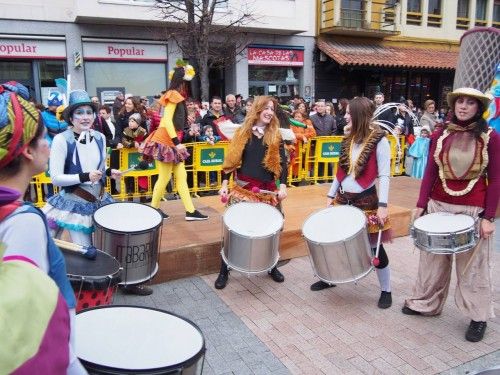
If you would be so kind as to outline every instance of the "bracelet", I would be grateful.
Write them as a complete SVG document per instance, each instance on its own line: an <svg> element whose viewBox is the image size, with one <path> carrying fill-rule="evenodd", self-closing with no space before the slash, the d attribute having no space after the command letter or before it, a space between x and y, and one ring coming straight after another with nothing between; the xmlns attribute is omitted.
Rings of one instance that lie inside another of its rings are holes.
<svg viewBox="0 0 500 375"><path fill-rule="evenodd" d="M327 198L334 199L336 198L333 196L327 195Z"/></svg>
<svg viewBox="0 0 500 375"><path fill-rule="evenodd" d="M485 217L481 218L490 221L488 222L494 223L495 221L495 217L487 218Z"/></svg>
<svg viewBox="0 0 500 375"><path fill-rule="evenodd" d="M379 202L378 205L378 207L386 207L389 205L387 203Z"/></svg>

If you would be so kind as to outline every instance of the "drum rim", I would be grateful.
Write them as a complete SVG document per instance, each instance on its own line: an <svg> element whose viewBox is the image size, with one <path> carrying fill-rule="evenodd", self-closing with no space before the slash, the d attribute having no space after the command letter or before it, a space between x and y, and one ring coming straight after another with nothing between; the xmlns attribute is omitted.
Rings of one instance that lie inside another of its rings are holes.
<svg viewBox="0 0 500 375"><path fill-rule="evenodd" d="M93 369L100 370L106 370L113 371L117 370L127 374L152 374L153 371L167 371L174 370L179 367L183 368L191 366L199 361L200 358L203 357L206 351L206 344L204 336L199 326L189 319L167 310L152 307L133 305L125 305L121 304L119 305L102 305L88 308L75 313L78 315L94 310L106 308L106 309L115 308L136 308L156 311L174 316L187 322L198 331L202 339L202 345L200 350L192 357L175 365L147 369L133 370L107 366L87 361L78 357L82 364L92 366Z"/></svg>
<svg viewBox="0 0 500 375"><path fill-rule="evenodd" d="M120 263L116 258L106 252L102 250L96 249L96 251L103 254L111 258L115 261L118 268L114 273L105 275L93 276L87 276L70 272L68 270L68 266L65 257L65 262L66 274L70 282L78 282L82 283L88 287L91 286L95 286L92 284L96 283L104 282L110 279L110 286L115 286L120 282L121 278L122 265ZM67 250L62 249L61 252L64 254L74 254ZM95 290L93 288L89 290Z"/></svg>
<svg viewBox="0 0 500 375"><path fill-rule="evenodd" d="M343 239L335 241L331 241L325 242L326 241L319 242L308 238L304 233L304 227L309 218L319 212L336 207L337 206L332 206L318 209L313 212L307 216L302 225L301 232L302 236L304 237L306 241L316 244L332 244L340 242L345 242L357 237L358 234L365 229L366 229L367 221L365 213L360 209L354 206L350 205L338 205L341 206L347 206L357 210L361 212L365 220L365 225L363 226L356 232L353 235Z"/></svg>
<svg viewBox="0 0 500 375"><path fill-rule="evenodd" d="M160 228L163 224L163 219L156 225L147 229L134 231L121 231L114 229L108 228L97 222L95 218L96 213L102 208L113 205L118 204L135 204L148 207L156 211L156 209L148 205L142 203L132 202L113 202L100 207L92 214L92 220L96 228L101 228L105 230L110 233L121 234L128 234L135 235L147 233L152 230ZM161 219L161 215L158 213L160 216Z"/></svg>

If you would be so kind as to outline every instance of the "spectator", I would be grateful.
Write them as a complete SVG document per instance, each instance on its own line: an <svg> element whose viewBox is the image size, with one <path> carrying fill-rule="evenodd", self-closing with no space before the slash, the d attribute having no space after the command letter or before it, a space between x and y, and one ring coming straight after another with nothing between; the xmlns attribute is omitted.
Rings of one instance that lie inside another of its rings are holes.
<svg viewBox="0 0 500 375"><path fill-rule="evenodd" d="M309 141L309 139L316 136L316 132L312 124L311 120L307 119L301 111L297 110L293 112L293 118L298 121L306 125L306 128L295 126L291 126L291 128L294 133L296 137L296 144L299 145L307 144ZM304 158L305 154L303 155L297 154L294 146L290 153L290 164L292 168L292 174L294 177L299 175L298 174L299 163L297 158Z"/></svg>
<svg viewBox="0 0 500 375"><path fill-rule="evenodd" d="M44 124L47 130L46 138L50 146L55 135L60 133L67 129L67 123L64 121L60 121L57 117L57 113L58 107L63 105L63 101L60 93L56 92L52 92L49 96L47 102L47 108L41 112L41 116Z"/></svg>
<svg viewBox="0 0 500 375"><path fill-rule="evenodd" d="M428 126L430 130L431 134L433 132L436 125L439 121L439 119L436 114L435 111L435 103L433 100L429 99L425 101L424 106L424 112L420 120L420 125L423 126Z"/></svg>
<svg viewBox="0 0 500 375"><path fill-rule="evenodd" d="M207 102L203 101L202 103L201 101L200 116L203 117L208 113L209 109L209 102Z"/></svg>
<svg viewBox="0 0 500 375"><path fill-rule="evenodd" d="M236 107L241 109L242 107L242 100L243 98L241 94L238 94L235 96L236 100Z"/></svg>
<svg viewBox="0 0 500 375"><path fill-rule="evenodd" d="M219 136L216 125L213 123L224 115L222 108L222 99L218 96L213 96L210 104L211 108L201 120L200 125L203 127L207 125L211 125L214 129L214 134Z"/></svg>
<svg viewBox="0 0 500 375"><path fill-rule="evenodd" d="M326 102L325 104L326 108L325 106L326 113L333 116L334 117L336 117L335 109L334 108L333 103L329 102Z"/></svg>
<svg viewBox="0 0 500 375"><path fill-rule="evenodd" d="M115 99L115 100L112 106L113 114L113 116L115 123L118 119L120 110L121 110L124 104L124 97L123 93L119 92Z"/></svg>
<svg viewBox="0 0 500 375"><path fill-rule="evenodd" d="M408 101L403 100L398 108L397 113L395 117L396 121L395 121L397 125L401 127L401 134L405 136L405 140L409 143L413 143L414 139L414 134L413 121L408 111L410 109Z"/></svg>
<svg viewBox="0 0 500 375"><path fill-rule="evenodd" d="M144 122L143 109L139 102L134 97L130 97L124 100L124 104L120 111L118 115L118 119L116 122L117 126L117 130L120 136L123 133L124 129L128 127L129 119L130 116L135 113L139 113L143 117L141 123Z"/></svg>
<svg viewBox="0 0 500 375"><path fill-rule="evenodd" d="M100 132L103 133L106 139L106 145L112 148L110 155L110 167L114 169L119 169L119 151L123 146L120 141L121 141L121 135L117 131L116 125L111 119L111 109L108 105L104 105L99 108L98 116L94 123L94 128ZM117 183L116 179L110 179L111 187L111 192L113 195L118 194Z"/></svg>
<svg viewBox="0 0 500 375"><path fill-rule="evenodd" d="M344 129L346 125L345 115L346 111L346 109L349 103L348 99L342 97L339 101L338 108L338 112L336 116L337 131L336 134L339 135L344 135Z"/></svg>
<svg viewBox="0 0 500 375"><path fill-rule="evenodd" d="M300 95L294 95L292 99L292 103L291 104L292 110L297 110L300 104L303 103L302 98L301 99Z"/></svg>
<svg viewBox="0 0 500 375"><path fill-rule="evenodd" d="M426 168L430 145L430 128L426 125L421 128L420 135L411 146L408 151L408 155L413 158L413 161L411 171L411 176L418 179L422 179Z"/></svg>
<svg viewBox="0 0 500 375"><path fill-rule="evenodd" d="M321 101L316 102L316 114L312 115L310 119L314 127L317 136L328 136L335 135L337 130L335 119L332 115L328 115L326 112L326 107L325 102Z"/></svg>
<svg viewBox="0 0 500 375"><path fill-rule="evenodd" d="M214 130L212 126L210 125L206 125L203 129L203 135L201 136L201 140L206 142L212 145L220 141L220 137L214 134Z"/></svg>
<svg viewBox="0 0 500 375"><path fill-rule="evenodd" d="M97 96L93 96L91 99L91 102L98 106L100 105L100 102L98 97Z"/></svg>
<svg viewBox="0 0 500 375"><path fill-rule="evenodd" d="M141 142L144 140L147 133L146 129L141 126L142 122L142 116L138 113L134 113L129 116L128 123L128 127L123 130L122 141L123 147L128 148L139 148Z"/></svg>
<svg viewBox="0 0 500 375"><path fill-rule="evenodd" d="M384 124L392 126L393 128L396 121L395 115L392 109L388 108L381 113L374 119L380 121ZM380 92L377 92L374 97L374 101L376 108L380 107L384 103L385 97L384 99L384 94Z"/></svg>
<svg viewBox="0 0 500 375"><path fill-rule="evenodd" d="M239 124L243 122L244 121L244 117L240 109L236 104L236 97L232 94L230 94L226 96L224 115L225 113L225 117L232 121L234 123Z"/></svg>

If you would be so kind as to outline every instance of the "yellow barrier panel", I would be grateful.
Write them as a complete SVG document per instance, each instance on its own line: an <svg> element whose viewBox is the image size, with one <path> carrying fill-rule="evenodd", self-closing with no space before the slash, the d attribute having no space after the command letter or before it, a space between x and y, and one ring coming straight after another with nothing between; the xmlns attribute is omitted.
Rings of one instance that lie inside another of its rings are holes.
<svg viewBox="0 0 500 375"><path fill-rule="evenodd" d="M289 168L289 183L297 183L303 181L314 183L332 181L336 171L339 159L342 136L332 136L328 137L314 137L307 143L298 143L295 147L295 157L291 161ZM188 177L188 185L192 194L196 196L200 193L213 193L219 190L221 185L221 173L223 161L228 148L229 142L219 142L213 145L203 142L185 144L191 156L184 162ZM112 196L116 199L121 200L139 198L143 199L152 195L152 191L158 174L158 169L155 162L151 162L146 170L137 169L129 172L118 181L119 193ZM39 207L43 206L48 196L58 192L58 188L52 185L48 171L34 177L30 185L30 190L28 194L33 203ZM404 175L404 160L405 140L404 135L400 137L401 152L398 152L397 143L393 136L388 136L391 150L391 176ZM137 166L142 159L140 153L135 149L120 149L119 154L119 169L123 171ZM176 194L176 184L173 176L170 184L167 188L167 193ZM105 188L110 193L110 179L108 177ZM109 166L109 156L107 161Z"/></svg>

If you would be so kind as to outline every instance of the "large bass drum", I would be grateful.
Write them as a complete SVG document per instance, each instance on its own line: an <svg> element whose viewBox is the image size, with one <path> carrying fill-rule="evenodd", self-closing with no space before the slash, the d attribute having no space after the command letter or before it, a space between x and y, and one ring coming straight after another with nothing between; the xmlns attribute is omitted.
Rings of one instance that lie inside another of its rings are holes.
<svg viewBox="0 0 500 375"><path fill-rule="evenodd" d="M116 258L121 264L123 268L121 277L123 285L136 284L150 280L157 273L162 221L162 217L156 209L143 204L128 202L116 202L99 208L92 217L96 228L94 236L94 245Z"/></svg>
<svg viewBox="0 0 500 375"><path fill-rule="evenodd" d="M166 311L146 307L116 305L88 309L77 314L75 324L76 354L90 374L144 374L157 375L161 374L184 375L201 375L203 368L205 349L205 343L201 330L192 322L184 318Z"/></svg>
<svg viewBox="0 0 500 375"><path fill-rule="evenodd" d="M232 269L246 273L259 273L270 270L277 264L279 257L279 242L280 232L283 227L283 217L280 211L268 204L262 203L240 202L229 207L224 214L223 219L223 228L224 232L223 247L221 254L224 262Z"/></svg>
<svg viewBox="0 0 500 375"><path fill-rule="evenodd" d="M303 224L302 232L308 246L310 258L314 273L323 281L330 284L337 284L355 282L369 274L373 268L371 262L371 250L366 225L366 217L362 210L351 206L339 205L317 211L309 216Z"/></svg>

